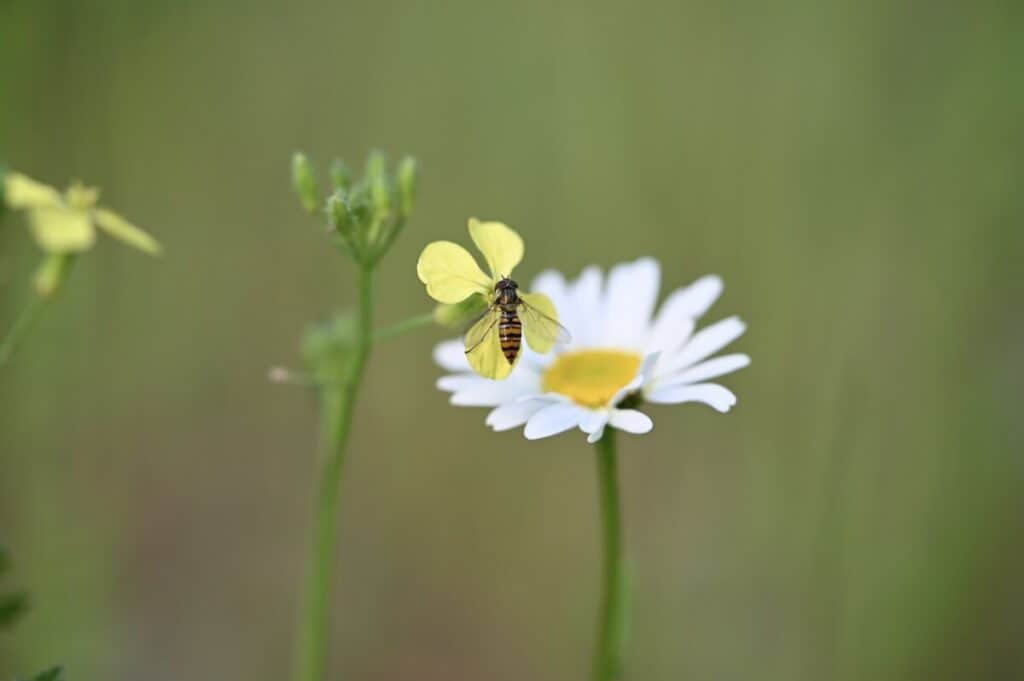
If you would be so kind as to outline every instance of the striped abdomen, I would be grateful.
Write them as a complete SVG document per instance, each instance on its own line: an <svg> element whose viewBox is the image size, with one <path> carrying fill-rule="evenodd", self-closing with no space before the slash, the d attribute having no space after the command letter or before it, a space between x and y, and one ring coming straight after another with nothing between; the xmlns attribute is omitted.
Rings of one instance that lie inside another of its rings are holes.
<svg viewBox="0 0 1024 681"><path fill-rule="evenodd" d="M522 330L522 326L514 306L511 310L507 309L503 309L500 323L499 324L499 335L502 351L505 357L510 364L514 363L519 353L521 346Z"/></svg>

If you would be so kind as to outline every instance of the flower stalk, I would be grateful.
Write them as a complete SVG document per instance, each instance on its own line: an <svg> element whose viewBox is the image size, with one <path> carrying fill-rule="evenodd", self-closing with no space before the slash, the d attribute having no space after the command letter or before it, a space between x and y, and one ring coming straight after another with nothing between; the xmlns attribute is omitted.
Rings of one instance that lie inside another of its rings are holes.
<svg viewBox="0 0 1024 681"><path fill-rule="evenodd" d="M340 382L322 385L320 403L323 454L321 459L312 551L310 559L304 606L304 615L298 640L295 681L319 681L326 678L327 653L337 538L337 522L345 455L359 389L372 348L373 340L373 266L360 267L358 279L359 299L355 342L345 373Z"/></svg>
<svg viewBox="0 0 1024 681"><path fill-rule="evenodd" d="M76 254L48 254L44 258L35 275L34 290L22 309L0 347L0 369L8 363L35 323L43 309L58 293L76 261Z"/></svg>
<svg viewBox="0 0 1024 681"><path fill-rule="evenodd" d="M603 545L602 576L602 592L598 623L597 641L592 676L594 681L621 681L623 675L627 622L626 587L622 553L622 537L617 462L616 429L606 428L602 437L595 445L596 450L601 510Z"/></svg>
<svg viewBox="0 0 1024 681"><path fill-rule="evenodd" d="M436 324L435 314L432 312L422 315L411 317L386 327L377 331L374 336L374 340L378 342L391 340L411 331L426 326L430 326Z"/></svg>
<svg viewBox="0 0 1024 681"><path fill-rule="evenodd" d="M22 309L0 347L0 367L6 366L14 352L20 344L38 317L44 305L45 301L38 296L32 295Z"/></svg>
<svg viewBox="0 0 1024 681"><path fill-rule="evenodd" d="M334 161L330 174L334 192L321 204L319 184L311 163L300 153L293 158L292 175L294 189L307 212L316 215L318 205L323 205L332 241L357 267L357 300L355 314L341 314L331 321L311 327L303 341L303 352L311 380L304 382L317 390L321 427L321 450L307 575L294 656L293 681L324 681L327 673L331 607L337 558L337 529L344 467L359 391L375 341L394 337L425 324L419 316L374 333L374 275L377 266L403 228L411 210L415 178L415 162L408 158L399 163L397 176L389 173L383 153L372 153L363 179L353 183L343 162ZM284 378L289 378L289 372L281 369Z"/></svg>

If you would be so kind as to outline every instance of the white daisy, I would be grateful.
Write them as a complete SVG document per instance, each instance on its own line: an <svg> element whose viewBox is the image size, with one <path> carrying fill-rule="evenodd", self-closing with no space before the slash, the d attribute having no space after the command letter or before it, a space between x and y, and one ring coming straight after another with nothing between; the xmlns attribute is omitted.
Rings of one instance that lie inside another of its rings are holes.
<svg viewBox="0 0 1024 681"><path fill-rule="evenodd" d="M453 405L493 407L485 422L497 432L523 426L526 439L539 439L578 427L592 444L601 438L607 426L639 435L654 428L650 417L636 408L645 403L664 404L702 402L724 414L738 401L726 387L707 381L747 366L751 360L746 354L731 354L707 359L744 333L746 326L738 317L729 317L695 332L696 322L720 296L724 284L718 276L707 276L671 293L654 316L661 269L653 258L642 258L634 262L616 265L605 278L598 267L587 267L575 281L567 282L559 272L547 271L536 277L530 289L550 296L573 340L548 354L540 355L525 347L519 365L505 381L485 379L471 371L460 338L437 345L433 355L440 366L453 373L439 379L437 386L450 394Z"/></svg>

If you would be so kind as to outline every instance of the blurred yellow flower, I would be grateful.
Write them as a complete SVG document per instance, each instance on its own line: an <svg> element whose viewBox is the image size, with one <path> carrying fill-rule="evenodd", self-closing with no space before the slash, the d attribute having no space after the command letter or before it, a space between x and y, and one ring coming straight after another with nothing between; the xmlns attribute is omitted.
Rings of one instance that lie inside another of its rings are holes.
<svg viewBox="0 0 1024 681"><path fill-rule="evenodd" d="M26 211L33 236L43 250L52 254L68 254L86 251L94 245L97 227L126 244L153 255L159 254L161 247L151 236L114 212L96 205L99 197L99 190L74 182L63 194L56 189L18 173L11 172L4 175L4 197L10 209Z"/></svg>

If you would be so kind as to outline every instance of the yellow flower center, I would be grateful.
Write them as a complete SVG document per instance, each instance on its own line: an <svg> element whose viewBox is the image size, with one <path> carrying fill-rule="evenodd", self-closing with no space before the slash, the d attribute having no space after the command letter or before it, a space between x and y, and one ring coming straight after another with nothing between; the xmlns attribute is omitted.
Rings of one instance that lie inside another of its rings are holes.
<svg viewBox="0 0 1024 681"><path fill-rule="evenodd" d="M636 353L619 350L583 350L562 355L548 368L543 377L543 386L545 391L563 394L582 406L592 407L605 407L618 391L634 379L643 359Z"/></svg>
<svg viewBox="0 0 1024 681"><path fill-rule="evenodd" d="M66 201L68 206L74 210L87 210L93 207L97 203L99 196L99 189L86 186L75 180L66 191Z"/></svg>

